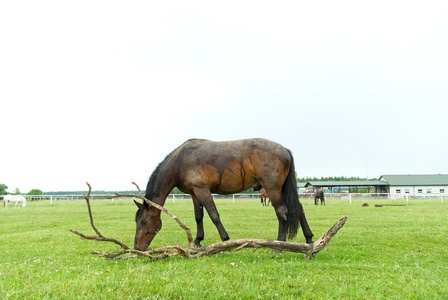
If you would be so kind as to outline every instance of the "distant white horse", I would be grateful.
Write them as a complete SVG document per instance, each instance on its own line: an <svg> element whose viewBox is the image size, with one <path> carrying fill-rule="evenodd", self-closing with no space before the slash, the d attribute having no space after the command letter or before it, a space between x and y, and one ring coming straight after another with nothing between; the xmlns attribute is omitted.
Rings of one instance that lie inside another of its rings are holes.
<svg viewBox="0 0 448 300"><path fill-rule="evenodd" d="M24 196L20 195L6 195L4 196L3 197L3 207L6 208L8 207L8 202L13 202L15 203L15 207L19 207L19 203L21 202L22 203L22 207L25 208L26 206L26 200Z"/></svg>

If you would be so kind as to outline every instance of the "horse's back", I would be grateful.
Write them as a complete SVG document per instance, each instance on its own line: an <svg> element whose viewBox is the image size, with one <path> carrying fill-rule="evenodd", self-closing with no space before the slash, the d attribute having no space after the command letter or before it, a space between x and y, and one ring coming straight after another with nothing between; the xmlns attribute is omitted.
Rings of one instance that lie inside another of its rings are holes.
<svg viewBox="0 0 448 300"><path fill-rule="evenodd" d="M246 139L227 141L214 141L203 139L189 139L178 148L181 151L186 152L184 151L190 152L196 150L206 150L212 152L234 151L239 152L243 150L256 149L264 149L272 151L281 151L285 147L275 142L267 139L261 138L252 138L250 139Z"/></svg>
<svg viewBox="0 0 448 300"><path fill-rule="evenodd" d="M270 180L271 170L282 170L278 165L282 165L285 173L289 172L290 160L290 156L287 150L281 145L277 143L266 139L258 138L218 142L202 139L192 139L187 141L178 148L173 154L173 163L179 174L180 184L179 188L187 191L190 187L199 185L208 186L212 192L226 194L239 192L247 189L257 184L260 177L264 177L266 181ZM257 176L257 174L263 174L263 176Z"/></svg>
<svg viewBox="0 0 448 300"><path fill-rule="evenodd" d="M262 153L267 153L280 159L284 160L285 158L289 160L289 155L285 147L275 142L261 138L255 138L251 139L246 139L230 141L219 141L219 142L202 139L191 139L187 141L178 148L175 154L181 164L189 165L189 162L193 162L193 165L204 163L210 163L213 165L217 165L220 161L228 160L233 158L241 160L246 159L254 155L262 155Z"/></svg>
<svg viewBox="0 0 448 300"><path fill-rule="evenodd" d="M7 195L8 200L17 201L26 201L26 198L24 196L20 195Z"/></svg>

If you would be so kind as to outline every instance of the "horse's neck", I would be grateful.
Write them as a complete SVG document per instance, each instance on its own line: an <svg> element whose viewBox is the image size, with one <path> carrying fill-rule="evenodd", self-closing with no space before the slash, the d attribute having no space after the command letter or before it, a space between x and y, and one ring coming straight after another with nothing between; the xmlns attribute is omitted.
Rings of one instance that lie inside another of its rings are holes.
<svg viewBox="0 0 448 300"><path fill-rule="evenodd" d="M175 174L173 168L160 168L158 167L151 176L146 189L146 193L145 197L150 200L158 204L163 206L165 202L168 195L175 186L176 184L175 178Z"/></svg>

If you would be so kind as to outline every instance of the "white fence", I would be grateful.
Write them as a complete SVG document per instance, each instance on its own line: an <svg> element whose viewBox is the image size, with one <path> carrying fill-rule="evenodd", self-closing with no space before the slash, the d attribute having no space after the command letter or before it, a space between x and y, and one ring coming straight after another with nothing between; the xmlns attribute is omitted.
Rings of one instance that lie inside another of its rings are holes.
<svg viewBox="0 0 448 300"><path fill-rule="evenodd" d="M403 194L381 193L325 193L325 199L336 199L349 200L351 204L354 199L364 200L362 199L369 200L380 200L385 199L394 200L403 199L409 202L409 200L427 199L431 199L440 200L443 204L444 199L448 198L448 194L438 194L434 193L428 194L411 194L407 193ZM314 199L314 194L299 194L300 199Z"/></svg>
<svg viewBox="0 0 448 300"><path fill-rule="evenodd" d="M370 193L325 193L325 199L340 200L346 200L351 203L354 200L383 200L387 199L392 200L404 199L407 203L411 200L426 199L432 199L441 201L443 203L444 199L448 198L448 194L418 194L414 195L408 194L371 193ZM39 201L48 200L52 203L54 201L61 201L84 200L83 195L24 195L27 201ZM232 201L239 200L260 199L260 195L257 193L255 194L240 194L224 195L212 194L214 199L227 199L232 198ZM185 200L186 199L191 200L191 196L188 194L168 194L167 201ZM110 199L113 195L103 194L99 195L91 194L89 198L93 200L98 199ZM314 199L314 194L304 193L299 195L299 199ZM122 198L126 200L130 198ZM0 197L3 201L2 195Z"/></svg>

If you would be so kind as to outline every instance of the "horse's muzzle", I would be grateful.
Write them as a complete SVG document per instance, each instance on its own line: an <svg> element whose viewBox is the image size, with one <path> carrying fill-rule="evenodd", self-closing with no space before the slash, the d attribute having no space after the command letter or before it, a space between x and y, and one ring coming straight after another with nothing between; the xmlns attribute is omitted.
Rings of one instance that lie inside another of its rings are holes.
<svg viewBox="0 0 448 300"><path fill-rule="evenodd" d="M139 251L143 251L143 252L148 250L148 246L140 247L136 245L138 244L135 244L134 247L135 250Z"/></svg>

